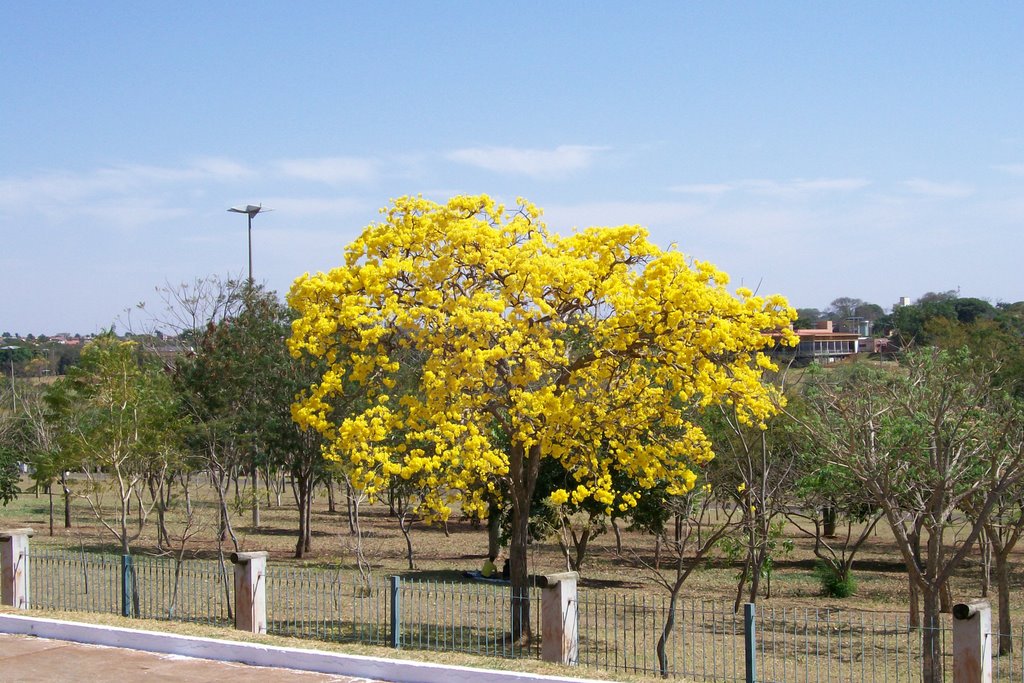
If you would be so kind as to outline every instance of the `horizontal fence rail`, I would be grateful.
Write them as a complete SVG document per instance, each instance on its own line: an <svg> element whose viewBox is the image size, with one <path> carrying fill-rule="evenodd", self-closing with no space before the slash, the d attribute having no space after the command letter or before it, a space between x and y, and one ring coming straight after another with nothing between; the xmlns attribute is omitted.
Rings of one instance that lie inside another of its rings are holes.
<svg viewBox="0 0 1024 683"><path fill-rule="evenodd" d="M812 683L850 681L913 683L921 680L922 629L909 624L907 615L824 608L761 607L754 612L752 632L730 602L679 599L672 609L668 598L654 594L617 594L580 589L577 596L578 663L611 672L701 681L749 681L745 657L751 647L759 682ZM514 658L538 658L542 611L540 589L532 588L524 601L513 600L508 584L426 580L413 577L365 577L353 570L274 566L266 570L267 631L272 634L329 641ZM212 560L133 556L127 562L120 556L33 547L30 554L30 603L35 609L108 613L225 626L233 625L234 587L232 565ZM1012 652L993 658L993 680L1003 683L1024 683L1024 627L1012 639ZM532 645L513 637L513 610L529 603ZM952 649L948 615L944 615L939 639L948 680L952 674ZM993 653L1011 642L1009 635L992 635ZM659 642L670 614L674 623L659 652Z"/></svg>

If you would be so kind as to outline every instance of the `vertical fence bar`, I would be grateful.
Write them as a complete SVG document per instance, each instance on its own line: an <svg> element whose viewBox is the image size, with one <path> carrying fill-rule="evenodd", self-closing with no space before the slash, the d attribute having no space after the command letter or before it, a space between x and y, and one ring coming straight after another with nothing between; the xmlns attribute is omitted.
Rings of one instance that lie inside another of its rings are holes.
<svg viewBox="0 0 1024 683"><path fill-rule="evenodd" d="M746 677L746 683L756 683L757 678L756 669L756 658L755 605L747 602L744 606L744 633Z"/></svg>

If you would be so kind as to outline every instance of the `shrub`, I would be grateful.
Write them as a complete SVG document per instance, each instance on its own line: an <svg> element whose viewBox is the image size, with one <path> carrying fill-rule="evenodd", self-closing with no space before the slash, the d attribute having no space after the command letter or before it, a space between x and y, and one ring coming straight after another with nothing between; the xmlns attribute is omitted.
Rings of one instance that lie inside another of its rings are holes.
<svg viewBox="0 0 1024 683"><path fill-rule="evenodd" d="M852 596L856 590L856 582L851 571L844 576L842 575L831 565L820 560L816 565L815 571L821 584L823 596L837 598L846 598Z"/></svg>

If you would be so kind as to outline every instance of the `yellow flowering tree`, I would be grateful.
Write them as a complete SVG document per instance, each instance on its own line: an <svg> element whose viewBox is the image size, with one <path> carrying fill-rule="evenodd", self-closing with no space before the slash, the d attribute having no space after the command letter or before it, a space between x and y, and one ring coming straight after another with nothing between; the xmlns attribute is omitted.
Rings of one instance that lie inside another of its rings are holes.
<svg viewBox="0 0 1024 683"><path fill-rule="evenodd" d="M442 205L413 196L398 199L346 249L344 266L295 280L288 301L301 316L293 323L292 353L325 360L328 370L292 407L297 423L317 430L326 438L325 456L348 463L354 484L373 495L395 477L420 481L425 488L422 506L442 518L456 500L466 512L485 515L487 498L507 494L513 513L510 549L514 635L529 634L528 601L523 601L528 580L526 549L530 500L543 458L558 459L577 485L554 492L553 501L593 499L611 508L628 509L636 503L638 490L616 491L611 471L625 472L642 490L667 481L672 494L692 489L698 467L712 457L712 444L690 417L694 410L722 402L734 405L741 420L757 425L774 413L774 394L760 382L761 371L772 364L761 351L770 341L764 332L786 328L795 314L781 296L760 297L743 288L731 295L726 275L707 263L689 261L679 251L658 249L639 225L584 229L562 237L547 230L538 208L522 200L509 209L484 196L457 196ZM370 401L357 413L333 411L349 382L360 387ZM404 389L402 356L417 357L413 390Z"/></svg>

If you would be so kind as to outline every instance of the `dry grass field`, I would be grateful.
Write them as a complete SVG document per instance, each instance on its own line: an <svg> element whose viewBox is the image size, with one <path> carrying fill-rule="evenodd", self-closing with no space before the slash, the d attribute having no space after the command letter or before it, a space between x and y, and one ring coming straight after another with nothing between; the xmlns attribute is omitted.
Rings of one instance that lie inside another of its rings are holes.
<svg viewBox="0 0 1024 683"><path fill-rule="evenodd" d="M792 551L777 554L769 588L764 583L757 605L759 613L781 623L781 643L771 643L779 634L763 634L765 666L811 666L803 650L836 644L824 642L830 628L839 637L840 659L884 662L895 657L890 645L879 645L873 660L862 650L874 647L851 628L829 626L825 631L807 625L807 615L826 614L825 620L848 619L849 623L894 624L906 618L908 595L906 575L887 528L881 523L860 554L855 568L857 592L847 599L825 598L814 570L813 542L791 525L785 526L777 546L792 545ZM376 580L397 574L409 579L461 583L463 571L481 567L487 548L486 529L470 520L453 518L446 527L414 526L412 535L417 569L407 569L405 542L395 518L384 503L362 506L363 548ZM343 496L337 496L338 511L330 514L323 487L313 505L313 550L302 560L293 559L297 514L286 490L280 507L268 507L263 499L260 528L252 528L250 510L235 509L233 520L241 551L267 550L271 568L314 567L350 570L356 566L355 539L349 531ZM653 581L649 571L630 559L633 551L650 562L655 547L651 537L622 529L623 555L616 553L614 536L610 530L593 540L581 572L580 610L601 610L625 600L652 606L667 598L667 592ZM17 500L0 511L0 528L30 527L36 530L32 547L72 549L79 553L119 553L115 539L99 525L83 501L73 500L73 528L63 529L61 497L54 496L55 535L48 535L49 497L41 491L37 496L29 489ZM740 568L719 552L694 572L682 590L680 599L693 610L708 606L730 614ZM211 490L200 487L193 497L197 520L188 531L185 557L211 558L217 555L216 511ZM732 652L742 640L730 615L712 627L711 639L719 638L717 670L728 680L737 655L742 668L742 651ZM531 574L563 572L567 566L555 538L532 544L529 555ZM952 582L955 601L978 598L981 588L981 563L977 551ZM654 608L640 620L648 623L617 624L622 639L643 631L655 634L662 618ZM160 555L155 543L155 517L151 519L142 538L132 545L138 556ZM645 658L642 669L654 669L653 642L646 637L631 647ZM689 662L706 657L710 641L702 641L697 652L676 654ZM894 654L909 675L919 665L903 651ZM183 533L181 519L171 515L169 527L172 538ZM1014 589L1012 603L1014 612L1024 615L1024 598ZM688 629L685 606L677 630ZM602 666L600 646L590 662ZM1013 573L1015 588L1021 586L1021 573ZM887 672L866 679L889 680ZM598 633L592 640L612 638L608 633ZM780 680L795 680L783 669ZM848 651L852 646L862 648L860 655ZM1021 634L1019 621L1014 632Z"/></svg>
<svg viewBox="0 0 1024 683"><path fill-rule="evenodd" d="M857 594L847 599L824 598L814 570L813 542L790 524L785 527L778 546L790 540L793 550L778 553L770 581L770 596L764 583L758 603L767 606L799 606L898 612L906 611L907 581L901 560L883 521L860 553L855 567ZM412 534L416 571L408 571L405 542L397 521L384 503L361 507L364 551L375 574L455 578L464 570L479 569L487 553L486 531L480 524L454 516L445 527L414 525ZM268 507L263 500L260 528L252 528L249 510L235 510L231 519L242 551L268 550L271 564L340 567L355 566L354 538L348 527L343 496L339 493L336 512L330 514L323 486L313 505L313 550L302 560L293 559L297 514L286 490L280 506ZM63 529L61 496L54 495L55 535L48 535L49 499L45 492L33 493L29 480L23 482L25 493L6 507L0 507L0 527L30 527L35 529L34 545L71 548L88 552L119 552L114 538L97 521L83 500L72 499L73 528ZM650 536L622 529L623 555L616 553L614 536L610 530L592 540L581 573L581 588L622 593L641 591L656 596L660 590L645 569L630 559L634 551L649 561L653 559L654 543ZM720 552L693 573L681 592L684 598L733 601L739 567L728 563ZM186 557L212 557L217 551L216 514L211 492L201 487L193 499L198 510L186 544ZM556 537L532 544L529 556L531 573L542 574L567 570ZM966 566L959 572L952 587L956 601L978 597L981 589L981 555L975 550ZM151 516L141 539L133 544L134 552L145 555L159 555L155 542L155 515ZM169 527L173 538L182 532L179 519L171 514ZM1024 596L1015 591L1015 609L1024 609ZM1014 583L1018 588L1024 579L1015 565ZM224 550L230 552L230 540Z"/></svg>

